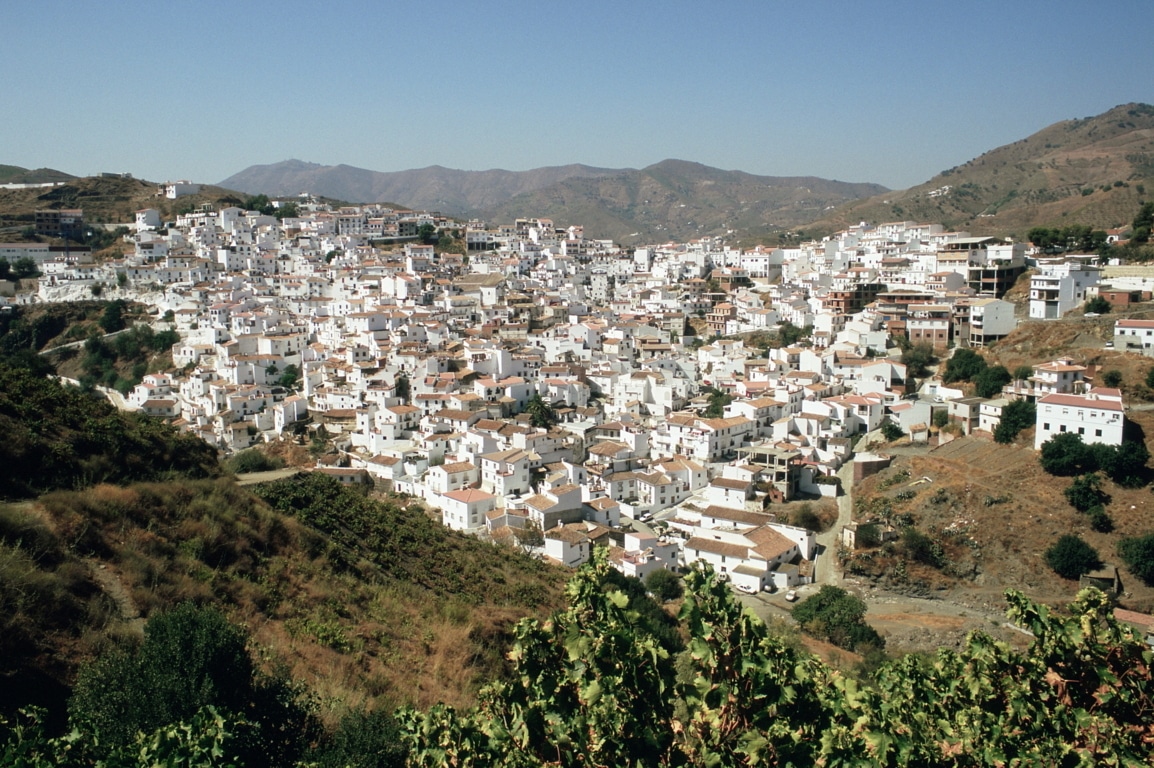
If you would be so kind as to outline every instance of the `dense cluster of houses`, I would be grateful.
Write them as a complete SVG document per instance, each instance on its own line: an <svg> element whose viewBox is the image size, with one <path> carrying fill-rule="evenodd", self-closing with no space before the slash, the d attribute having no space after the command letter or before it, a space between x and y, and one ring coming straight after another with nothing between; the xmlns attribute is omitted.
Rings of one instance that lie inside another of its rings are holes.
<svg viewBox="0 0 1154 768"><path fill-rule="evenodd" d="M153 209L137 213L131 251L123 260L95 264L83 253L28 249L41 263L40 299L88 298L93 288L151 303L159 325L179 331L174 373L149 375L126 398L130 406L171 421L231 453L283 435L325 436L339 449L339 465L323 468L344 483L371 481L426 500L451 528L522 543L570 566L582 562L597 543L612 546L612 562L633 576L705 559L746 590L792 586L809 578L816 549L812 532L778 522L772 506L806 494L836 496L835 474L852 456L854 438L891 420L917 438L941 409L968 431L993 428L1005 398L986 402L929 382L917 392L900 358L898 340L949 347L981 347L1003 337L1016 326L1014 305L1001 297L1029 265L1039 269L1031 285L1030 316L1058 317L1099 287L1097 266L1075 256L1047 262L1024 245L908 221L857 227L797 247L736 249L715 238L627 250L544 219L520 219L506 226L453 222L435 214L365 206L336 209L302 198L292 219L232 208L190 212L165 225ZM1120 441L1121 405L1117 391L1088 387L1078 366L1060 360L1007 387L1006 396L1038 399L1039 436L1081 430L1088 440ZM807 329L802 342L766 351L738 335L783 328ZM447 253L411 239L429 228L464 243L464 253ZM1154 326L1123 325L1123 342L1154 350ZM656 517L664 535L619 532L622 520Z"/></svg>

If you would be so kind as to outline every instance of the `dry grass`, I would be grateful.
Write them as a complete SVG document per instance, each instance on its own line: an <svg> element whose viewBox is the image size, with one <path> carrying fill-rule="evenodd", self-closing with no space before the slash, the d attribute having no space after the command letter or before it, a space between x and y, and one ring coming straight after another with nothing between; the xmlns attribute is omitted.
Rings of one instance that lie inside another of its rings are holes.
<svg viewBox="0 0 1154 768"><path fill-rule="evenodd" d="M1070 599L1077 589L1076 583L1057 577L1043 561L1043 553L1063 534L1074 533L1093 545L1105 562L1121 566L1115 551L1121 537L1149 533L1154 527L1150 514L1154 501L1149 488L1125 489L1106 481L1105 488L1112 498L1106 509L1116 527L1110 534L1091 530L1087 517L1073 509L1062 494L1072 479L1051 477L1042 471L1031 441L1003 447L984 437L968 437L919 455L899 456L889 470L865 481L854 491L857 500L886 496L894 499L897 512L911 515L917 528L942 544L949 564L943 570L908 562L908 584L920 583L928 590L941 590L958 602L1000 611L1004 589L1021 589L1033 598L1055 603ZM1154 605L1154 588L1147 587L1123 569L1126 605L1144 610ZM883 548L875 554L867 570L877 575L892 574L901 554ZM901 472L909 472L909 480L886 487L887 479ZM913 490L917 496L905 502L896 502L897 493ZM909 481L930 476L931 483L909 487ZM1143 411L1133 415L1144 421L1150 419Z"/></svg>
<svg viewBox="0 0 1154 768"><path fill-rule="evenodd" d="M543 616L559 604L563 571L549 571L551 583L543 585L550 597L537 611L484 603L474 605L390 577L366 559L333 567L334 542L290 518L276 513L229 480L119 486L101 485L83 492L51 493L42 498L41 524L65 564L78 564L88 595L97 601L84 620L72 619L71 640L37 634L45 664L67 683L80 662L107 646L137 610L143 617L186 601L220 604L232 620L248 628L256 652L267 668L283 668L314 693L331 725L350 707L409 704L425 707L437 701L467 707L482 684L503 675L512 624L529 614ZM80 556L107 565L102 575L122 586L127 608L116 606L90 578ZM19 570L34 581L46 579L25 559L5 566L5 572ZM512 584L534 576L511 569L504 576Z"/></svg>

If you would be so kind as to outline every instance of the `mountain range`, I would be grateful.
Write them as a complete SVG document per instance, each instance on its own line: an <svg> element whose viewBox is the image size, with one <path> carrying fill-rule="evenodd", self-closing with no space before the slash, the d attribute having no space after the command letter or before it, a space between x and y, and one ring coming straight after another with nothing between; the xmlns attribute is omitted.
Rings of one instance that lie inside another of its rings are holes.
<svg viewBox="0 0 1154 768"><path fill-rule="evenodd" d="M578 165L550 167L518 172L500 170L460 171L437 166L391 173L370 171L349 166L324 166L291 160L269 165L253 166L222 181L219 186L252 194L289 195L305 191L350 202L399 201L414 208L438 211L449 216L503 221L522 216L548 217L563 225L582 224L589 236L610 238L623 243L685 239L732 232L764 234L810 222L828 210L848 202L887 191L881 184L836 182L814 177L775 177L721 170L696 163L670 159L641 169L609 169Z"/></svg>
<svg viewBox="0 0 1154 768"><path fill-rule="evenodd" d="M552 218L558 225L584 224L586 236L611 239L626 245L728 234L742 244L779 241L784 235L821 236L861 221L913 220L938 223L978 235L1009 235L1021 238L1034 226L1088 225L1105 229L1126 226L1154 188L1154 106L1131 102L1099 115L1055 123L1025 138L987 152L909 189L895 191L876 184L833 181L812 177L772 177L718 169L691 162L669 159L639 170L569 165L522 171L460 171L438 166L388 173L342 165L327 166L293 160L249 168L222 181L218 187L205 187L193 203L239 204L244 194L295 195L305 191L347 202L383 202L499 224L528 216ZM23 226L38 208L83 207L94 221L127 222L138 207L158 207L166 217L177 204L155 197L155 184L135 179L75 178L57 170L0 165L0 182L68 181L52 190L0 190L0 226Z"/></svg>

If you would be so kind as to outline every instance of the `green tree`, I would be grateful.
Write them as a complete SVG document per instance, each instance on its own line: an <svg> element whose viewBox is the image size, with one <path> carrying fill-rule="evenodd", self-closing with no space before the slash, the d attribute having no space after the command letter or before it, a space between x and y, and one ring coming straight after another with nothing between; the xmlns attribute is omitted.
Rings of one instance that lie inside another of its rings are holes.
<svg viewBox="0 0 1154 768"><path fill-rule="evenodd" d="M1016 367L1013 373L1013 380L1026 380L1033 376L1033 367L1028 365L1021 365Z"/></svg>
<svg viewBox="0 0 1154 768"><path fill-rule="evenodd" d="M897 423L890 421L886 421L881 426L880 430L885 440L892 442L899 439L905 435L904 431Z"/></svg>
<svg viewBox="0 0 1154 768"><path fill-rule="evenodd" d="M417 236L422 244L431 245L436 243L438 239L436 227L430 223L425 223L420 225L417 232Z"/></svg>
<svg viewBox="0 0 1154 768"><path fill-rule="evenodd" d="M400 729L394 717L386 711L365 712L357 710L349 713L342 717L335 732L315 747L308 755L305 762L318 768L401 768L405 765L406 751L401 739Z"/></svg>
<svg viewBox="0 0 1154 768"><path fill-rule="evenodd" d="M921 342L910 347L903 352L901 362L906 365L908 374L915 377L925 377L929 372L928 367L934 362L934 349L931 343Z"/></svg>
<svg viewBox="0 0 1154 768"><path fill-rule="evenodd" d="M123 316L126 305L124 301L119 299L107 303L101 316L97 322L106 333L112 333L124 329L126 326Z"/></svg>
<svg viewBox="0 0 1154 768"><path fill-rule="evenodd" d="M1123 376L1120 370L1110 370L1103 373L1102 378L1102 382L1105 387L1112 388L1116 388L1121 385Z"/></svg>
<svg viewBox="0 0 1154 768"><path fill-rule="evenodd" d="M603 557L582 568L569 584L570 607L545 621L527 620L517 627L510 675L481 693L479 705L467 711L438 706L423 713L405 709L399 717L413 768L521 768L544 764L574 768L589 766L919 765L937 766L1149 764L1154 722L1154 699L1148 671L1154 655L1133 631L1114 620L1112 603L1098 590L1083 590L1065 612L1035 605L1016 592L1006 592L1008 619L1031 634L1031 644L1025 650L975 631L958 652L944 648L931 658L912 655L881 665L871 686L861 686L779 638L740 606L730 589L707 568L690 571L681 618L688 640L686 653L672 657L630 618L625 595L605 587L596 570L607 567ZM833 617L860 617L865 609L835 588Z"/></svg>
<svg viewBox="0 0 1154 768"><path fill-rule="evenodd" d="M1131 240L1140 244L1145 243L1149 241L1152 230L1154 230L1154 202L1145 202L1132 222Z"/></svg>
<svg viewBox="0 0 1154 768"><path fill-rule="evenodd" d="M151 618L146 626L144 643L135 649L114 649L82 669L68 707L70 723L81 731L98 735L100 746L111 750L131 744L138 732L148 733L169 724L189 720L203 707L212 706L226 716L247 722L229 741L229 751L239 755L245 765L287 765L300 757L305 746L318 734L318 724L309 706L285 680L260 675L247 652L247 636L214 609L185 604Z"/></svg>
<svg viewBox="0 0 1154 768"><path fill-rule="evenodd" d="M556 422L556 416L555 411L552 405L541 398L540 394L534 394L526 404L525 412L530 415L530 424L536 428L543 428L547 429L553 426Z"/></svg>
<svg viewBox="0 0 1154 768"><path fill-rule="evenodd" d="M949 413L947 409L943 408L938 408L933 411L932 422L935 427L939 429L943 428L949 424Z"/></svg>
<svg viewBox="0 0 1154 768"><path fill-rule="evenodd" d="M904 528L902 536L902 547L908 557L913 560L940 569L946 564L945 555L940 543L912 527Z"/></svg>
<svg viewBox="0 0 1154 768"><path fill-rule="evenodd" d="M1101 477L1095 473L1078 476L1065 490L1064 494L1070 504L1079 511L1086 512L1095 507L1108 503L1110 498L1101 487Z"/></svg>
<svg viewBox="0 0 1154 768"><path fill-rule="evenodd" d="M824 585L817 594L805 599L794 608L793 617L804 631L848 650L862 649L866 646L884 648L884 640L865 621L866 605L861 599L839 587Z"/></svg>
<svg viewBox="0 0 1154 768"><path fill-rule="evenodd" d="M679 577L671 571L662 568L653 571L645 577L644 582L647 589L661 601L669 601L679 599L684 594L684 588Z"/></svg>
<svg viewBox="0 0 1154 768"><path fill-rule="evenodd" d="M1127 537L1120 540L1117 545L1117 551L1119 556L1134 575L1148 585L1154 585L1154 532L1140 536Z"/></svg>
<svg viewBox="0 0 1154 768"><path fill-rule="evenodd" d="M707 407L703 412L704 418L720 418L724 416L725 407L732 402L733 398L732 396L720 390L713 388L709 388L709 403Z"/></svg>
<svg viewBox="0 0 1154 768"><path fill-rule="evenodd" d="M1098 467L1097 460L1078 434L1070 432L1055 435L1042 444L1039 458L1043 470L1049 474L1060 476L1071 476L1095 471Z"/></svg>
<svg viewBox="0 0 1154 768"><path fill-rule="evenodd" d="M40 274L37 263L30 257L23 257L16 260L12 266L12 277L16 279L22 279L34 277Z"/></svg>
<svg viewBox="0 0 1154 768"><path fill-rule="evenodd" d="M943 383L952 383L958 381L971 381L987 367L985 359L978 353L970 349L960 348L955 350L953 354L947 362L943 378Z"/></svg>
<svg viewBox="0 0 1154 768"><path fill-rule="evenodd" d="M1105 314L1110 312L1112 308L1111 304L1104 298L1100 296L1096 296L1086 302L1084 306L1084 312L1088 314L1092 313L1101 314Z"/></svg>
<svg viewBox="0 0 1154 768"><path fill-rule="evenodd" d="M410 402L411 392L411 384L409 378L406 374L402 373L397 375L394 382L396 396L402 399L403 402L407 404Z"/></svg>
<svg viewBox="0 0 1154 768"><path fill-rule="evenodd" d="M1019 433L1023 430L1034 426L1036 417L1036 407L1034 403L1022 399L1010 401L1003 409L1002 415L993 435L996 442L1003 444L1011 444Z"/></svg>
<svg viewBox="0 0 1154 768"><path fill-rule="evenodd" d="M1145 383L1148 388L1154 389L1154 367L1151 367L1147 372L1145 379Z"/></svg>
<svg viewBox="0 0 1154 768"><path fill-rule="evenodd" d="M1101 560L1096 550L1076 535L1068 534L1062 536L1058 541L1045 551L1044 560L1051 569L1060 576L1067 579L1077 579L1084 574L1101 567Z"/></svg>
<svg viewBox="0 0 1154 768"><path fill-rule="evenodd" d="M1002 388L1012 381L1009 371L1003 366L997 365L984 368L974 377L975 391L978 397L989 398L997 397L1002 392Z"/></svg>

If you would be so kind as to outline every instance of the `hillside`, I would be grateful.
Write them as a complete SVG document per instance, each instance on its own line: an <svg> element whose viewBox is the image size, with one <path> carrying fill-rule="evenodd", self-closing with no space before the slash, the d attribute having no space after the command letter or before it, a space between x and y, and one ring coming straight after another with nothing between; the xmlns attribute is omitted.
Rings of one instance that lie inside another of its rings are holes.
<svg viewBox="0 0 1154 768"><path fill-rule="evenodd" d="M1016 142L989 151L957 167L943 171L924 183L900 192L887 193L849 204L812 223L806 230L817 234L835 231L860 221L879 222L905 219L940 223L978 235L1011 234L1023 239L1030 227L1080 224L1102 229L1127 226L1141 205L1154 191L1154 106L1134 103L1119 106L1097 116L1058 122Z"/></svg>
<svg viewBox="0 0 1154 768"><path fill-rule="evenodd" d="M70 208L83 208L86 222L97 224L132 223L137 209L154 208L160 211L162 218L171 219L179 212L192 210L201 204L208 203L215 206L238 205L243 201L244 195L219 187L203 186L199 194L172 200L157 195L158 184L140 179L99 177L68 178L66 184L52 188L0 189L0 229L13 227L18 229L33 224L35 210Z"/></svg>
<svg viewBox="0 0 1154 768"><path fill-rule="evenodd" d="M0 365L0 424L6 435L2 458L9 473L4 495L17 498L47 490L35 499L0 506L0 715L32 702L50 706L57 717L80 664L111 644L137 637L145 618L185 601L219 606L231 620L248 628L266 666L284 669L322 704L321 717L331 722L353 706L471 702L481 682L502 677L509 631L517 619L557 607L564 572L518 553L447 530L405 497L370 497L316 474L246 489L222 472L209 445L143 416L118 414L104 401Z"/></svg>
<svg viewBox="0 0 1154 768"><path fill-rule="evenodd" d="M392 200L462 218L478 217L497 222L510 222L517 217L534 216L551 218L559 225L584 224L586 236L613 239L627 244L684 239L733 232L745 237L805 224L830 207L886 190L879 185L846 183L810 177L773 177L721 170L691 162L667 160L641 170L596 168L573 165L514 172L496 170L479 172L450 170L439 166L393 173L374 172L347 166L323 166L295 161L252 167L221 182L222 186L269 194L295 194L307 190L352 201L368 202Z"/></svg>
<svg viewBox="0 0 1154 768"><path fill-rule="evenodd" d="M69 174L49 168L43 168L31 170L17 166L0 164L0 184L30 184L66 181L76 178Z"/></svg>

